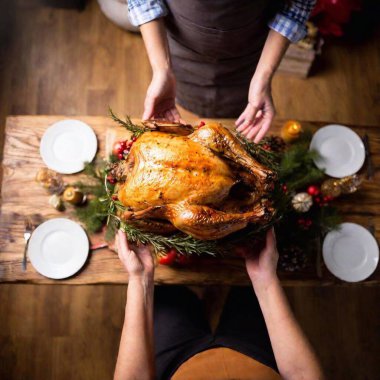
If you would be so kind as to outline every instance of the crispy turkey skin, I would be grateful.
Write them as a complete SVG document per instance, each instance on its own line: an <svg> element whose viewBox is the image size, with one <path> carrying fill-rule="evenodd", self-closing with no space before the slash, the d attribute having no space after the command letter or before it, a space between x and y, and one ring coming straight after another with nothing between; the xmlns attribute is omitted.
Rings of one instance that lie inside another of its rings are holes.
<svg viewBox="0 0 380 380"><path fill-rule="evenodd" d="M233 134L219 123L208 123L201 128L188 135L183 135L183 130L179 134L156 131L144 133L134 144L126 160L120 161L115 169L119 181L118 198L127 209L120 218L146 230L159 233L169 233L179 230L202 240L218 239L243 228L249 223L263 223L272 216L273 210L267 200L267 196L273 184L274 173L252 158Z"/></svg>

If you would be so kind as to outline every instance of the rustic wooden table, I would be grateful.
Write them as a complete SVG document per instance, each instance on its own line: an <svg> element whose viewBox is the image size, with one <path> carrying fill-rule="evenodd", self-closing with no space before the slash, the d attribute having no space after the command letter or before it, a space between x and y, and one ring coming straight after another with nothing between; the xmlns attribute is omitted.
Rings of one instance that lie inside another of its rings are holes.
<svg viewBox="0 0 380 380"><path fill-rule="evenodd" d="M38 274L28 261L26 272L22 271L22 260L24 245L23 237L25 216L32 215L35 220L43 221L55 217L71 217L68 211L60 213L48 205L48 194L36 183L35 178L38 169L44 166L39 153L39 143L44 131L53 123L68 117L62 116L13 116L7 117L3 164L3 176L1 190L2 200L0 226L0 282L19 282L39 284L83 284L126 283L128 278L115 253L107 248L90 252L88 260L83 269L71 278L57 281L46 278ZM376 238L380 238L380 129L373 127L351 127L362 136L368 133L375 174L372 180L365 181L360 191L340 200L338 205L346 221L352 221L374 229ZM174 268L160 265L156 270L155 281L162 284L192 284L202 285L211 284L240 285L247 284L248 280L243 261L239 259L205 259L188 267ZM333 277L322 264L320 270L316 270L317 266L313 264L300 273L280 273L284 286L301 285L330 285L343 283ZM105 156L105 131L115 125L109 117L75 117L89 124L97 134L99 145L99 156ZM361 284L380 284L380 270L378 269L371 277ZM277 134L283 122L278 120L274 123L271 132ZM303 125L317 128L328 123L319 123L303 122ZM64 177L69 182L75 181L77 175ZM221 120L225 125L232 125L232 120ZM187 120L195 124L200 120Z"/></svg>

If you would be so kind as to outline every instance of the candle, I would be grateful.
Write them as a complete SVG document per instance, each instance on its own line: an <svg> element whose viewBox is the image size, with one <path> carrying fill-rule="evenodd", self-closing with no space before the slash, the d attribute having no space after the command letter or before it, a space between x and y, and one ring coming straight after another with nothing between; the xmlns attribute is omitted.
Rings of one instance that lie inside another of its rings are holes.
<svg viewBox="0 0 380 380"><path fill-rule="evenodd" d="M303 132L301 124L299 122L292 120L290 120L284 124L281 130L281 137L288 143L298 139L302 132Z"/></svg>

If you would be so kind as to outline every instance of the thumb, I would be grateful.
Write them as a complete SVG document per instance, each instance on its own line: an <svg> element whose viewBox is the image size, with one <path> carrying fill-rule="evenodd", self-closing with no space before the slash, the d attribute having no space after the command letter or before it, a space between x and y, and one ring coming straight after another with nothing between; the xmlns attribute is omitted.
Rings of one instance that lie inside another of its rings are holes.
<svg viewBox="0 0 380 380"><path fill-rule="evenodd" d="M266 238L266 245L264 249L265 252L269 252L275 249L276 245L276 241L274 229L273 227L267 231Z"/></svg>
<svg viewBox="0 0 380 380"><path fill-rule="evenodd" d="M144 112L142 118L143 120L147 120L151 118L154 114L154 109L155 103L154 99L147 98L145 101L144 108Z"/></svg>
<svg viewBox="0 0 380 380"><path fill-rule="evenodd" d="M121 230L119 230L117 236L117 242L118 252L119 256L126 253L128 250L129 249L128 244L125 233Z"/></svg>

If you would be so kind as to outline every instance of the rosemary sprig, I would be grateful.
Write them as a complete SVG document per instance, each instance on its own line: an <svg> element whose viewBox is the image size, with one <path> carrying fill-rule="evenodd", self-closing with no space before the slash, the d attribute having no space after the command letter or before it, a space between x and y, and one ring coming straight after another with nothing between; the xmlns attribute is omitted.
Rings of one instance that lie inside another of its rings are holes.
<svg viewBox="0 0 380 380"><path fill-rule="evenodd" d="M139 242L145 244L150 244L153 248L156 255L165 254L168 249L173 248L178 252L185 255L200 255L207 254L213 256L223 253L224 250L214 241L199 240L192 237L192 236L181 233L176 233L169 236L164 236L147 232L144 232L131 225L124 222L120 222L120 228L126 233L128 241Z"/></svg>
<svg viewBox="0 0 380 380"><path fill-rule="evenodd" d="M147 132L151 131L151 129L147 128L146 127L137 125L132 122L129 116L126 116L126 120L124 121L115 115L111 108L109 108L109 112L112 119L120 125L127 129L128 130L133 133L133 136L138 137Z"/></svg>
<svg viewBox="0 0 380 380"><path fill-rule="evenodd" d="M279 167L280 156L278 153L264 149L263 147L265 144L265 139L258 143L255 143L246 139L241 133L237 133L236 135L238 139L243 145L249 154L259 161L262 164L273 170L277 171Z"/></svg>

